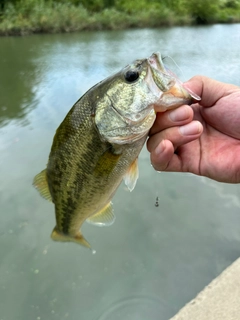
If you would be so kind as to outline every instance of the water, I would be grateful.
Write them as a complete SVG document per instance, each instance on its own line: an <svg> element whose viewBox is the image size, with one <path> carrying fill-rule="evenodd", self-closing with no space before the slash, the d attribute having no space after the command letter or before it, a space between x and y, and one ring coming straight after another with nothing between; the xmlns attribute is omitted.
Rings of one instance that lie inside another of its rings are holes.
<svg viewBox="0 0 240 320"><path fill-rule="evenodd" d="M75 244L54 243L49 236L55 224L53 205L41 198L31 185L34 175L45 167L55 130L75 101L91 86L136 58L148 56L155 51L161 51L165 56L170 55L181 68L174 70L183 81L198 73L240 85L240 40L240 24L199 27L181 27L110 32L100 32L54 35L41 35L22 38L0 38L0 194L1 212L0 235L0 320L69 319L93 320L132 319L167 320L240 255L240 185L226 185L188 174L156 173L150 165L148 152L144 149L140 157L140 178L134 191L130 194L122 184L113 200L117 219L110 228L99 228L85 224L82 231L94 248L95 254ZM157 196L159 207L155 206Z"/></svg>

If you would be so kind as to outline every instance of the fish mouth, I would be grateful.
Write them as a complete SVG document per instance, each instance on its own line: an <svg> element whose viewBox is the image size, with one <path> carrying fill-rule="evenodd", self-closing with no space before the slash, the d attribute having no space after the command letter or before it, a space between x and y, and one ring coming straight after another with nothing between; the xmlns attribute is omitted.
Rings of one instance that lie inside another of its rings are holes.
<svg viewBox="0 0 240 320"><path fill-rule="evenodd" d="M162 60L161 55L158 51L157 53L153 53L147 60L150 66L158 71L162 72L163 73L167 72L166 71L165 67Z"/></svg>
<svg viewBox="0 0 240 320"><path fill-rule="evenodd" d="M197 101L202 100L198 96L186 88L184 86L180 80L166 69L161 58L160 53L154 53L147 59L148 65L148 74L146 80L151 90L155 95L158 99L154 105L155 112L164 112L164 111L176 108L184 104L192 104L194 100Z"/></svg>

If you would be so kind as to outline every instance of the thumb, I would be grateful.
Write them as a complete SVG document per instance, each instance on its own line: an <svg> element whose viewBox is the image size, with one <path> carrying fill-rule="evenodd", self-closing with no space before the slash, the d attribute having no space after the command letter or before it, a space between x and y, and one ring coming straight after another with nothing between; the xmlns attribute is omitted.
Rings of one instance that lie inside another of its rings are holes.
<svg viewBox="0 0 240 320"><path fill-rule="evenodd" d="M189 89L202 98L200 104L204 107L210 107L214 105L218 100L234 91L238 87L231 84L227 84L207 77L198 75L199 76L195 76L183 84L186 89Z"/></svg>

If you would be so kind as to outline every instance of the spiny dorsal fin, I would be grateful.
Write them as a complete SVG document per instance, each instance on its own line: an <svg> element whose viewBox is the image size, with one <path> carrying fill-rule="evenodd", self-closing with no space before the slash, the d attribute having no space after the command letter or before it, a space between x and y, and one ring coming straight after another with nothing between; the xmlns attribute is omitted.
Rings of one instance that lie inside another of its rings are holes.
<svg viewBox="0 0 240 320"><path fill-rule="evenodd" d="M47 200L52 201L52 198L49 190L46 173L46 169L45 169L42 171L34 177L33 183L34 187L38 190L41 196Z"/></svg>
<svg viewBox="0 0 240 320"><path fill-rule="evenodd" d="M128 170L126 174L124 176L124 181L129 190L132 191L134 188L136 184L137 180L139 176L138 166L137 159L131 164L131 165Z"/></svg>
<svg viewBox="0 0 240 320"><path fill-rule="evenodd" d="M108 226L112 225L115 220L115 217L113 211L112 203L110 201L104 208L92 216L87 219L86 221L92 224L99 226Z"/></svg>

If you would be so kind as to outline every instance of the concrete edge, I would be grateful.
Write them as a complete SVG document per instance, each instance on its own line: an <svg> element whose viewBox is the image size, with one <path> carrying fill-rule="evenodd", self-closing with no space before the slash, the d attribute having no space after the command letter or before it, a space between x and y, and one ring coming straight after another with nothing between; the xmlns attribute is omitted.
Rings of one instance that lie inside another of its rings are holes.
<svg viewBox="0 0 240 320"><path fill-rule="evenodd" d="M216 278L196 296L196 298L191 301L185 306L172 318L169 320L240 320L240 258L227 268Z"/></svg>

